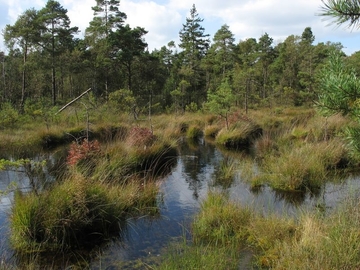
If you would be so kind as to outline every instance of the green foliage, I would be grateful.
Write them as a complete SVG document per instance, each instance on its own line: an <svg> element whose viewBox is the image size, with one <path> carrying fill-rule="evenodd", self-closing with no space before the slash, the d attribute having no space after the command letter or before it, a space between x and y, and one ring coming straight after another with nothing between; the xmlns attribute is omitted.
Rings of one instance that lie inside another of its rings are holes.
<svg viewBox="0 0 360 270"><path fill-rule="evenodd" d="M1 107L0 114L0 126L3 128L8 128L15 127L17 122L19 121L19 114L17 110L15 109L11 103L3 103Z"/></svg>
<svg viewBox="0 0 360 270"><path fill-rule="evenodd" d="M111 104L116 110L121 112L124 113L130 113L135 104L135 98L133 95L132 91L131 91L127 89L121 89L116 91L109 94L109 100Z"/></svg>
<svg viewBox="0 0 360 270"><path fill-rule="evenodd" d="M345 115L350 115L358 124L360 120L360 81L354 69L348 67L344 61L341 53L337 52L333 52L330 56L327 66L324 67L320 74L320 84L322 88L317 105L320 112L326 115L330 115L338 113ZM357 127L353 127L346 129L346 137L352 150L353 156L359 156L359 140Z"/></svg>
<svg viewBox="0 0 360 270"><path fill-rule="evenodd" d="M345 115L350 115L360 120L360 106L358 97L360 96L360 81L353 69L348 68L345 64L341 53L337 52L333 52L330 56L327 65L322 70L319 75L321 90L317 104L318 107L322 113L329 115L337 113L341 113Z"/></svg>
<svg viewBox="0 0 360 270"><path fill-rule="evenodd" d="M193 113L198 111L198 105L194 102L189 103L191 104L186 105L185 110L187 112L191 112Z"/></svg>
<svg viewBox="0 0 360 270"><path fill-rule="evenodd" d="M109 94L120 89L129 89L136 100L137 109L142 110L149 101L149 95L152 104L160 104L157 109L173 108L176 112L193 111L204 103L209 89L218 89L224 79L228 78L234 94L234 104L245 107L246 111L251 108L278 105L308 104L313 101L318 89L314 74L321 67L331 48L343 49L341 44L328 42L313 45L314 37L310 27L305 28L301 36L295 33L274 46L272 37L265 33L259 38L251 37L243 41L235 42L234 36L227 25L222 25L214 35L212 44L202 25L202 20L194 4L190 10L190 14L179 32L179 44L172 42L158 50L148 53L145 38L147 31L141 27L132 28L125 23L126 14L120 10L120 0L97 1L92 8L94 16L86 30L84 40L75 36L78 27L71 27L67 12L58 1L50 0L40 10L30 9L21 14L13 25L5 26L4 37L8 53L0 53L1 61L6 77L1 83L3 99L19 105L19 111L23 113L24 102L28 98L34 100L40 97L52 98L52 104L65 102L74 98L91 85L96 96L101 98L101 102L108 101ZM347 5L337 1L328 1L343 9ZM36 118L41 112L33 109L30 115ZM285 88L291 89L291 93L287 95Z"/></svg>
<svg viewBox="0 0 360 270"><path fill-rule="evenodd" d="M45 6L39 11L37 20L41 23L40 30L41 36L39 43L42 48L48 55L48 59L51 59L50 70L51 68L51 87L52 105L55 106L57 99L57 84L56 86L57 72L56 65L59 61L54 60L58 60L58 56L71 48L73 36L75 34L78 32L78 27L70 27L70 20L67 15L67 11L58 1L52 0L48 0Z"/></svg>
<svg viewBox="0 0 360 270"><path fill-rule="evenodd" d="M46 160L40 161L35 161L28 159L9 160L5 159L0 159L0 171L3 170L4 170L9 167L18 168L23 166L38 167L43 167L45 166Z"/></svg>
<svg viewBox="0 0 360 270"><path fill-rule="evenodd" d="M319 14L320 16L329 17L334 20L333 23L339 25L343 24L347 22L349 23L349 27L353 27L355 28L359 26L359 19L360 19L359 15L360 3L357 1L332 0L331 0L323 0L322 12Z"/></svg>
<svg viewBox="0 0 360 270"><path fill-rule="evenodd" d="M46 113L47 115L51 109L52 111L51 101L45 98L42 98L38 100L33 101L35 100L28 99L25 101L24 110L25 114L30 116L34 119L40 118L46 118Z"/></svg>
<svg viewBox="0 0 360 270"><path fill-rule="evenodd" d="M191 86L189 82L185 80L181 80L178 87L174 90L170 92L174 102L175 110L178 111L183 112L184 108L184 98L186 94L187 89Z"/></svg>
<svg viewBox="0 0 360 270"><path fill-rule="evenodd" d="M211 112L220 116L225 119L227 129L229 128L228 117L234 102L234 95L233 95L231 87L227 78L215 92L209 92L208 95L208 100L206 104L204 106Z"/></svg>

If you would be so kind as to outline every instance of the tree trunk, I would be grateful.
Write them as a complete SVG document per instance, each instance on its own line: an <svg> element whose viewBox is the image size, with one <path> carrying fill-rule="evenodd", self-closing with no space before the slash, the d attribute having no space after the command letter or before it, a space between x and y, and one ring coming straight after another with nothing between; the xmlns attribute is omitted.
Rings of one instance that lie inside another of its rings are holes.
<svg viewBox="0 0 360 270"><path fill-rule="evenodd" d="M24 113L25 96L26 94L26 71L27 53L27 44L25 44L23 55L23 63L22 80L22 88L20 104L20 112L23 113Z"/></svg>
<svg viewBox="0 0 360 270"><path fill-rule="evenodd" d="M56 104L56 89L55 64L55 44L54 27L54 21L52 21L52 102L54 107Z"/></svg>

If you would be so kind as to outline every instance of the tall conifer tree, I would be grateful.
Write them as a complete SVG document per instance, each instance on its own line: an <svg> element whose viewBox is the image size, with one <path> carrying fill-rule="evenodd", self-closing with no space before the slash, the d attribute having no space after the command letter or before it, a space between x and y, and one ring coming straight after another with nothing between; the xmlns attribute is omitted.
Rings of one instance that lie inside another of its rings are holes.
<svg viewBox="0 0 360 270"><path fill-rule="evenodd" d="M185 98L187 104L194 102L201 103L205 98L206 89L204 89L204 73L200 65L201 61L206 54L210 45L209 35L205 33L205 29L201 25L204 19L200 18L194 3L190 11L190 17L186 18L186 22L183 26L182 30L179 32L180 40L179 47L183 49L182 54L183 60L183 64L181 72L185 80L186 80L191 84Z"/></svg>

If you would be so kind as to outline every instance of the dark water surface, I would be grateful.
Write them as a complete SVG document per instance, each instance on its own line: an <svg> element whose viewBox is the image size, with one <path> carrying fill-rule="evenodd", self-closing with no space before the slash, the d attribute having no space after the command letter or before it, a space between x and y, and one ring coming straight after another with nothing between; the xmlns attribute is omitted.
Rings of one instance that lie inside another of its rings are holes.
<svg viewBox="0 0 360 270"><path fill-rule="evenodd" d="M189 227L194 215L199 209L201 200L205 197L210 188L221 188L218 186L214 187L214 177L225 154L216 149L212 144L202 141L197 144L183 144L180 148L179 155L171 173L159 181L161 191L159 195L160 215L156 217L141 217L134 219L129 219L117 238L87 257L86 268L91 269L148 269L161 261L171 243L190 236ZM309 193L298 193L290 194L275 192L266 186L256 191L250 189L249 185L243 182L238 172L235 177L234 181L228 189L231 198L245 205L249 205L265 213L277 213L296 216L305 209L320 209L324 211L333 209L350 191L354 191L360 188L359 177L349 177L342 181L328 183L316 195ZM8 228L7 220L11 207L13 192L0 196L0 246L1 254L0 259L12 263L16 261L7 242ZM10 171L0 171L0 190L5 190L15 181L18 188L27 189L33 188L26 172ZM51 267L62 269L64 264ZM58 161L50 158L52 166ZM241 156L239 155L237 162L241 162Z"/></svg>

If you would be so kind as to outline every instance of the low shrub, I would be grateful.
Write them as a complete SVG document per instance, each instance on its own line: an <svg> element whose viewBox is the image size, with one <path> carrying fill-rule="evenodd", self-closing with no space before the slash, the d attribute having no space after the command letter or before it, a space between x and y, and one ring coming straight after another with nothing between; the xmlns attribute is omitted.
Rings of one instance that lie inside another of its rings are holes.
<svg viewBox="0 0 360 270"><path fill-rule="evenodd" d="M20 117L18 111L13 107L11 103L6 102L1 105L0 114L0 125L1 129L15 127L16 123L18 122Z"/></svg>
<svg viewBox="0 0 360 270"><path fill-rule="evenodd" d="M78 164L80 161L84 162L88 161L99 154L101 150L99 142L97 140L91 141L86 140L88 139L84 139L81 143L73 142L70 146L69 152L67 158L67 164L71 166Z"/></svg>

